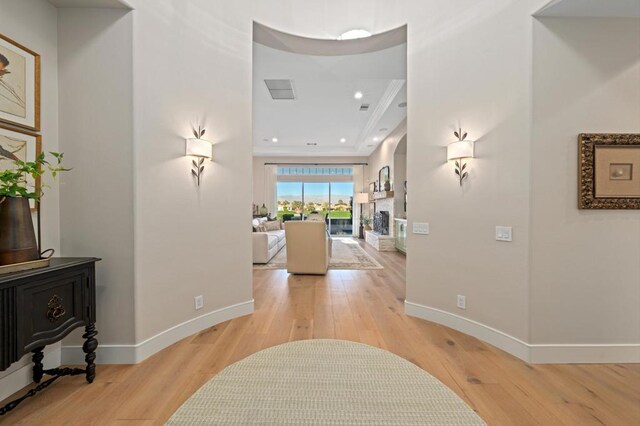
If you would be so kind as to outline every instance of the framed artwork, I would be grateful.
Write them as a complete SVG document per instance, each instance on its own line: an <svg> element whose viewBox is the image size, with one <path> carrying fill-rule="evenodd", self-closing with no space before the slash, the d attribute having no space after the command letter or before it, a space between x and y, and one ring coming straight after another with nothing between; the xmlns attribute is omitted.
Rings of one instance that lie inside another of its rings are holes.
<svg viewBox="0 0 640 426"><path fill-rule="evenodd" d="M386 181L390 181L390 168L389 166L385 166L380 169L379 174L379 178L378 187L380 191L384 190L385 184Z"/></svg>
<svg viewBox="0 0 640 426"><path fill-rule="evenodd" d="M0 125L0 171L2 171L16 168L14 160L29 161L35 161L37 156L41 155L41 136L28 131L13 129ZM27 185L31 188L35 188L37 192L41 186L41 180L38 176L34 181L31 177L27 177ZM35 200L30 200L32 210L35 210Z"/></svg>
<svg viewBox="0 0 640 426"><path fill-rule="evenodd" d="M371 194L375 193L377 189L377 185L376 182L371 182L369 185L369 194Z"/></svg>
<svg viewBox="0 0 640 426"><path fill-rule="evenodd" d="M579 191L578 204L580 209L640 209L640 134L579 134Z"/></svg>
<svg viewBox="0 0 640 426"><path fill-rule="evenodd" d="M0 33L0 121L34 130L40 130L40 56L36 53L5 36Z"/></svg>

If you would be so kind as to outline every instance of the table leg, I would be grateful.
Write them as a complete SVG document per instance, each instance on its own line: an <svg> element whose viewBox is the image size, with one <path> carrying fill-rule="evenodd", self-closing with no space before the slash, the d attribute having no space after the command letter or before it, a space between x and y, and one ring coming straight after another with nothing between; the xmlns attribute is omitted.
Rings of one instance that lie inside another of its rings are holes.
<svg viewBox="0 0 640 426"><path fill-rule="evenodd" d="M98 341L94 338L98 334L95 328L95 324L91 323L85 327L85 333L82 335L85 340L83 346L83 350L86 355L85 357L86 365L86 379L88 383L92 383L95 378L95 364L94 362L96 357L95 352L98 346Z"/></svg>
<svg viewBox="0 0 640 426"><path fill-rule="evenodd" d="M43 365L42 361L44 357L43 351L45 347L40 347L32 350L33 372L33 381L39 384L43 376Z"/></svg>

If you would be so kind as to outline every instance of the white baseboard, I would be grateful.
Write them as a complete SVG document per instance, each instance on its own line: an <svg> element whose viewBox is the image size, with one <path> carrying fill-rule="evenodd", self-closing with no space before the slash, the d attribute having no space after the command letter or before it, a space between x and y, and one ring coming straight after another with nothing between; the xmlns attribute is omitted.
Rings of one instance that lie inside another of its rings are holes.
<svg viewBox="0 0 640 426"><path fill-rule="evenodd" d="M168 329L144 341L134 345L129 344L117 345L110 344L106 345L99 345L96 355L96 364L136 364L165 348L182 339L215 325L235 318L253 313L254 309L254 301L250 300L213 311L189 320ZM81 346L62 346L62 364L84 364L84 354Z"/></svg>
<svg viewBox="0 0 640 426"><path fill-rule="evenodd" d="M530 344L494 328L470 319L445 311L411 302L405 300L405 314L441 324L477 338L501 349L527 362L538 364L561 363L569 364L576 363L640 363L640 344Z"/></svg>
<svg viewBox="0 0 640 426"><path fill-rule="evenodd" d="M14 393L27 386L33 382L32 378L33 372L33 366L31 362L31 355L26 355L21 360L13 364L7 371L2 373L6 375L0 379L0 401L4 400ZM45 369L55 368L61 366L61 350L59 344L45 349L44 353L43 364Z"/></svg>
<svg viewBox="0 0 640 426"><path fill-rule="evenodd" d="M609 363L640 363L640 344L532 344L530 353L531 363L540 364L576 364Z"/></svg>
<svg viewBox="0 0 640 426"><path fill-rule="evenodd" d="M406 301L405 302L405 314L444 325L477 338L501 349L529 363L530 351L529 345L521 340L498 330L475 321L438 309Z"/></svg>

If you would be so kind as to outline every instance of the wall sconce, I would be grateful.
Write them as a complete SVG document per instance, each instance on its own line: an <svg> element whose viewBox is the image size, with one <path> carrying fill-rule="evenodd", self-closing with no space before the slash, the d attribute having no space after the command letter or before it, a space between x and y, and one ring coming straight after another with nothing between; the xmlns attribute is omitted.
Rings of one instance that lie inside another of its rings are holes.
<svg viewBox="0 0 640 426"><path fill-rule="evenodd" d="M460 128L458 131L454 131L454 135L459 139L457 142L450 143L447 147L447 160L455 160L455 173L458 177L460 186L462 186L463 179L467 178L468 174L466 170L467 164L462 161L465 158L474 158L474 142L469 140L465 140L467 136L467 132L463 134Z"/></svg>
<svg viewBox="0 0 640 426"><path fill-rule="evenodd" d="M187 138L185 144L186 150L185 155L187 156L196 157L197 159L192 160L192 168L191 173L196 178L198 187L200 184L201 176L204 170L204 158L211 159L212 157L212 143L202 138L206 130L199 127L198 130L194 130L194 134L195 138Z"/></svg>

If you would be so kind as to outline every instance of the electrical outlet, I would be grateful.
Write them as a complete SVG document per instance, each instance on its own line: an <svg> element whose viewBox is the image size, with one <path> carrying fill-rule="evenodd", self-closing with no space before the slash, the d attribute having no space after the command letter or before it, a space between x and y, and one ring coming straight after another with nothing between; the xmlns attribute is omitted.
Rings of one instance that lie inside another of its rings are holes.
<svg viewBox="0 0 640 426"><path fill-rule="evenodd" d="M457 307L461 309L466 309L466 296L462 295L457 295Z"/></svg>
<svg viewBox="0 0 640 426"><path fill-rule="evenodd" d="M199 295L194 297L195 309L196 310L202 309L204 305L203 295Z"/></svg>
<svg viewBox="0 0 640 426"><path fill-rule="evenodd" d="M512 227L502 226L496 226L495 237L497 241L511 242L512 240Z"/></svg>
<svg viewBox="0 0 640 426"><path fill-rule="evenodd" d="M416 234L421 234L425 235L429 234L429 223L420 223L414 222L413 225L413 233Z"/></svg>

